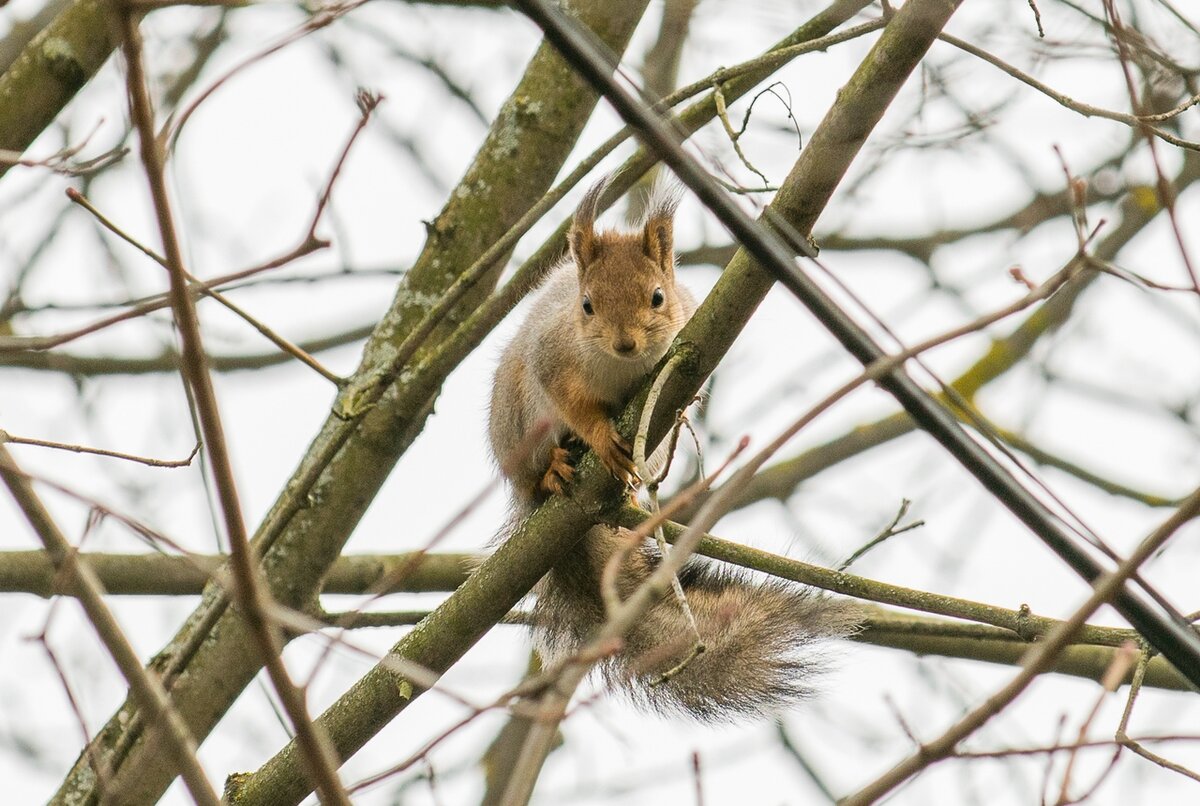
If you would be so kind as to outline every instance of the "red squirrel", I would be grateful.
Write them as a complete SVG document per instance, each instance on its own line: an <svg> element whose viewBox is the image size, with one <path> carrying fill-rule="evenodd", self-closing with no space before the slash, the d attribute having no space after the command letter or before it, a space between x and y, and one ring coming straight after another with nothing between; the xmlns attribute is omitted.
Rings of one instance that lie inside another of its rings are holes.
<svg viewBox="0 0 1200 806"><path fill-rule="evenodd" d="M616 478L631 485L639 481L628 443L616 431L612 416L657 363L697 307L689 290L676 283L672 223L680 195L660 184L651 193L641 225L633 232L597 231L595 222L599 200L608 183L604 179L587 192L575 213L568 235L569 255L549 272L517 333L502 354L494 379L488 425L492 451L512 487L515 518L523 517L549 496L566 493L574 473L564 442L575 437L587 445ZM821 665L811 646L822 639L844 636L855 627L854 607L789 582L761 582L695 559L678 574L705 650L680 666L695 644L695 635L678 602L669 594L657 600L626 636L622 651L600 664L607 683L656 711L681 713L708 720L775 712L812 692L810 678ZM622 531L598 524L538 585L534 611L535 637L547 663L579 651L605 617L598 583L604 567L624 540ZM660 557L650 541L629 554L618 575L618 594L627 596L652 573ZM531 436L541 427L545 436Z"/></svg>

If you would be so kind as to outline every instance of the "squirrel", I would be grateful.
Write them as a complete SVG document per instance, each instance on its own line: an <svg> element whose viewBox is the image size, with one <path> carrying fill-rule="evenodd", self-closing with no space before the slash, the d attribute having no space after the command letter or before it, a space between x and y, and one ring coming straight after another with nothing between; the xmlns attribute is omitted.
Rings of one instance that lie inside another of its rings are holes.
<svg viewBox="0 0 1200 806"><path fill-rule="evenodd" d="M568 446L577 439L590 448L617 479L633 487L639 480L628 442L616 431L612 416L653 369L697 307L691 292L676 282L672 225L680 191L659 183L651 190L641 224L635 232L596 231L598 201L611 180L605 177L586 193L574 214L568 235L568 254L550 270L517 333L502 353L493 383L488 428L492 453L511 486L513 519L523 518L550 496L565 494L574 474ZM808 588L782 581L761 582L694 558L678 574L705 650L689 660L696 636L678 601L669 594L658 599L626 636L621 650L599 664L606 683L654 711L688 715L704 721L771 714L812 694L811 679L823 664L811 646L822 639L847 636L855 627L855 609ZM535 642L548 664L577 653L605 619L599 580L604 567L625 540L626 531L598 524L538 583L533 611ZM625 598L652 574L660 558L652 540L629 554L618 574L618 593ZM647 463L651 468L665 460L666 441Z"/></svg>

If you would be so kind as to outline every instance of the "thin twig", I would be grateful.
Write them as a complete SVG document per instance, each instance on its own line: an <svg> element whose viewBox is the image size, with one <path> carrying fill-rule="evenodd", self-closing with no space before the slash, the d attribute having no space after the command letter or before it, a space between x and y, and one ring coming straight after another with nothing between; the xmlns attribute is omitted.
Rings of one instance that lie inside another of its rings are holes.
<svg viewBox="0 0 1200 806"><path fill-rule="evenodd" d="M201 447L200 442L195 446L185 459L179 460L164 460L156 459L75 444L56 442L15 436L5 431L0 428L0 444L8 443L35 446L80 453L84 453L120 459L155 467L174 468L189 466Z"/></svg>
<svg viewBox="0 0 1200 806"><path fill-rule="evenodd" d="M1101 680L1101 690L1088 714L1080 725L1075 742L1076 747L1087 741L1088 734L1093 723L1108 695L1116 691L1128 674L1138 655L1135 649L1135 644L1131 641L1119 648ZM1062 778L1057 806L1065 806L1069 803L1082 801L1087 798L1071 799L1069 793L1073 770L1078 754L1073 750L1068 755Z"/></svg>
<svg viewBox="0 0 1200 806"><path fill-rule="evenodd" d="M747 127L753 106L753 101L748 109L740 130L735 131L728 118L724 94L719 83L713 83L713 94L717 115L737 156L744 166L762 180L764 186L770 187L770 182L766 175L751 163L744 153L739 142Z"/></svg>
<svg viewBox="0 0 1200 806"><path fill-rule="evenodd" d="M902 527L898 525L907 513L912 503L909 499L902 499L901 504L895 516L877 535L850 555L845 561L838 566L838 571L844 571L864 555L885 541L896 535L924 526L924 520L914 521Z"/></svg>
<svg viewBox="0 0 1200 806"><path fill-rule="evenodd" d="M21 472L6 449L0 444L0 476L43 543L57 568L69 579L89 620L128 683L132 694L150 725L161 726L167 750L173 757L193 799L204 806L219 806L220 802L196 756L196 743L183 719L173 707L161 683L144 669L140 659L103 600L103 590L91 569L78 562L75 551L53 520L36 494L29 479Z"/></svg>
<svg viewBox="0 0 1200 806"><path fill-rule="evenodd" d="M125 147L114 148L96 157L81 161L72 161L71 158L86 145L86 139L81 143L72 147L65 148L47 157L38 159L25 157L21 152L0 149L0 165L46 168L56 173L74 177L81 176L98 171L119 161L129 152Z"/></svg>
<svg viewBox="0 0 1200 806"><path fill-rule="evenodd" d="M42 647L55 671L79 728L89 762L97 777L97 792L105 793L112 771L103 761L97 749L92 746L92 737L78 699L69 681L64 667L49 640L48 632L51 618L54 611L52 606L46 622L38 635L32 638ZM102 803L104 799L103 793L101 799Z"/></svg>
<svg viewBox="0 0 1200 806"><path fill-rule="evenodd" d="M1134 740L1127 732L1134 704L1142 688L1151 655L1149 648L1144 646L1137 663L1124 709L1114 739L1122 747L1129 749L1137 755L1165 769L1172 771L1196 781L1200 781L1200 774L1148 750L1144 745L1147 739Z"/></svg>
<svg viewBox="0 0 1200 806"><path fill-rule="evenodd" d="M656 516L660 511L658 492L659 481L649 464L646 453L649 428L658 400L669 377L681 361L681 353L674 353L660 370L651 386L644 404L633 447L633 458L638 472L647 482L647 492L650 499L651 511ZM692 632L694 640L693 647L684 663L706 650L693 613L679 579L676 574L670 582L676 600ZM616 552L606 566L603 579L615 579L626 552ZM661 524L653 532L661 557L667 557L669 552ZM603 589L602 594L606 602L619 601L614 584L611 590ZM673 439L669 445L669 450L674 450L675 444Z"/></svg>
<svg viewBox="0 0 1200 806"><path fill-rule="evenodd" d="M307 240L316 240L316 228L330 201L335 184L355 142L370 120L372 114L382 100L384 96L360 87L356 95L356 103L360 111L360 118L345 144L320 196L307 236Z"/></svg>
<svg viewBox="0 0 1200 806"><path fill-rule="evenodd" d="M1160 203L1165 210L1187 274L1196 293L1200 295L1200 276L1193 265L1176 213L1175 201L1171 186L1161 162L1155 137L1159 130L1149 125L1145 118L1138 116L1138 129L1145 138L1156 176L1156 189ZM1141 103L1130 64L1130 57L1127 49L1126 32L1118 10L1113 0L1104 0L1103 5L1111 26L1112 37L1117 46L1117 54L1134 114L1141 113Z"/></svg>
<svg viewBox="0 0 1200 806"><path fill-rule="evenodd" d="M1086 117L1098 117L1118 122L1147 133L1170 144L1193 151L1200 151L1200 142L1183 139L1164 129L1148 124L1155 121L1154 115L1144 120L1136 115L1109 110L1078 101L1058 91L987 51L950 34L941 33L937 38L991 64L1021 82L1044 94L1064 107ZM1200 103L1200 97L1193 102Z"/></svg>
<svg viewBox="0 0 1200 806"><path fill-rule="evenodd" d="M1029 6L1033 13L1037 31L1039 38L1045 38L1045 32L1043 28L1040 10L1037 5L1036 0L1027 0Z"/></svg>
<svg viewBox="0 0 1200 806"><path fill-rule="evenodd" d="M1153 555L1177 529L1200 513L1200 489L1186 499L1183 505L1140 543L1128 557L1115 568L1104 573L1093 582L1093 592L1071 617L1054 630L1044 641L1034 645L1026 655L1022 671L1007 684L936 739L921 746L919 751L841 802L841 806L867 806L881 798L908 779L939 760L951 756L959 743L1011 703L1036 677L1046 670L1095 610L1112 599L1146 559Z"/></svg>
<svg viewBox="0 0 1200 806"><path fill-rule="evenodd" d="M306 760L305 769L324 801L349 806L349 800L337 776L337 761L327 738L319 732L308 715L303 693L292 682L281 658L282 638L267 614L270 609L270 598L260 578L243 520L228 449L202 343L196 311L190 294L182 252L175 228L165 177L165 154L154 134L154 115L147 87L142 52L142 42L135 11L124 9L120 16L123 52L125 56L131 117L139 134L141 156L152 197L171 282L171 304L183 345L183 372L194 397L231 550L231 564L237 595L271 680L297 734L297 741Z"/></svg>
<svg viewBox="0 0 1200 806"><path fill-rule="evenodd" d="M835 804L836 798L829 786L818 773L808 759L800 750L792 739L782 719L778 719L775 724L776 730L780 745L785 752L793 759L816 789L818 789L824 799L830 804Z"/></svg>
<svg viewBox="0 0 1200 806"><path fill-rule="evenodd" d="M1036 747L1013 748L985 751L956 751L952 757L959 759L990 759L1020 756L1053 755L1058 753L1101 748L1111 748L1121 743L1113 738L1108 740L1091 740L1075 743L1057 743ZM1200 742L1200 735L1153 735L1138 738L1138 742L1151 743Z"/></svg>

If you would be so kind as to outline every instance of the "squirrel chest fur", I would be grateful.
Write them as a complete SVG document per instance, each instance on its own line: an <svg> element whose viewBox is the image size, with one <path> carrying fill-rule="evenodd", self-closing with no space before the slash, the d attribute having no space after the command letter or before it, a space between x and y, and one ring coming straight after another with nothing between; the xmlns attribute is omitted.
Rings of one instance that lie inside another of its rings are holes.
<svg viewBox="0 0 1200 806"><path fill-rule="evenodd" d="M611 417L660 360L697 305L688 291L674 282L673 219L679 196L659 189L650 197L644 221L636 232L597 232L594 224L604 181L589 189L574 216L569 235L570 256L550 271L518 332L502 354L494 380L488 432L493 454L512 488L513 518L522 519L549 496L566 493L573 476L566 443L575 438L586 444L616 478L634 485L638 479L629 444L616 431ZM811 645L852 631L857 616L853 607L791 583L757 581L694 559L678 574L696 625L669 594L655 602L626 636L623 650L599 664L606 682L647 707L708 720L774 712L810 693L812 673L821 667ZM598 524L538 584L533 612L536 642L550 664L579 650L605 619L599 577L625 539L618 529ZM652 541L627 555L618 572L618 594L627 596L651 575L660 559ZM706 650L697 656L691 650L698 638Z"/></svg>

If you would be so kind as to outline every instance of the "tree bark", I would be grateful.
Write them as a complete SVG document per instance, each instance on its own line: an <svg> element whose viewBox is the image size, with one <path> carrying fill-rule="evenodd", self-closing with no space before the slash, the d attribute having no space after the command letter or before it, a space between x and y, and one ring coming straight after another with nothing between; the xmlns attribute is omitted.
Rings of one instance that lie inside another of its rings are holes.
<svg viewBox="0 0 1200 806"><path fill-rule="evenodd" d="M390 386L386 394L363 412L354 409L364 390L376 385L397 348L459 274L545 192L568 155L598 100L547 45L538 48L520 83L501 110L475 160L442 212L431 222L426 246L399 288L392 305L369 340L359 369L254 537L274 598L283 605L303 609L320 589L321 581L399 457L419 432L445 377L416 371ZM260 669L260 659L244 650L250 640L247 626L216 586L210 586L201 604L166 648L150 664L157 670L174 667L181 670L170 691L176 707L197 738L203 740ZM122 804L157 802L174 777L159 748L146 743L134 718L135 704L129 699L90 743L90 752L116 770L109 784ZM572 10L616 52L623 51L649 0L578 0ZM93 803L99 794L88 752L83 752L52 801L57 804ZM488 293L501 269L498 264L425 343L435 344ZM409 364L420 365L421 352Z"/></svg>

